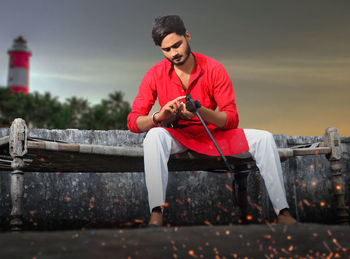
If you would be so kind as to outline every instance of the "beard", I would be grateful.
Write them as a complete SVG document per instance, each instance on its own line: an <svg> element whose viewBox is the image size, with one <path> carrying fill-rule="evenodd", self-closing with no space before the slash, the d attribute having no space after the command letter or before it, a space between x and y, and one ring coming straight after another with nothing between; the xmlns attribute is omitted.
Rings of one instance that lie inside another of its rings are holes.
<svg viewBox="0 0 350 259"><path fill-rule="evenodd" d="M185 53L186 55L182 61L176 62L175 60L181 59L184 56L182 55L177 55L172 59L166 58L175 66L181 66L186 63L186 62L190 56L191 52L191 48L188 42L187 41L187 45Z"/></svg>

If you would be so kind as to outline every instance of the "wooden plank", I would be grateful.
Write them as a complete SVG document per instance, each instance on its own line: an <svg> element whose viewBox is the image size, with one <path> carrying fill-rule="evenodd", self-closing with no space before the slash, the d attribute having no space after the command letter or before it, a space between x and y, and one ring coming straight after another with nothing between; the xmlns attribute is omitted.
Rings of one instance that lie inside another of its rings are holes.
<svg viewBox="0 0 350 259"><path fill-rule="evenodd" d="M84 144L67 144L54 142L42 141L28 141L28 149L47 150L51 151L74 152L90 154L110 155L119 156L143 157L143 148L139 147L117 146L92 145Z"/></svg>
<svg viewBox="0 0 350 259"><path fill-rule="evenodd" d="M299 156L314 155L327 154L331 153L331 148L327 147L320 147L318 148L303 148L293 149L293 152L294 156Z"/></svg>

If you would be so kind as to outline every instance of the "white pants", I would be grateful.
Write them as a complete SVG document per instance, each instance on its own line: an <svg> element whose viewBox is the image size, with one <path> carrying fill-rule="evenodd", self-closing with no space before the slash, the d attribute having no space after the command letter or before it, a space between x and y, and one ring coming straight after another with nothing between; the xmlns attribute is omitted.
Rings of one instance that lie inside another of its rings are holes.
<svg viewBox="0 0 350 259"><path fill-rule="evenodd" d="M188 149L171 136L166 129L156 127L149 130L144 140L144 155L145 177L148 193L149 205L151 212L154 207L165 205L167 183L168 181L168 172L167 163L171 154L179 153ZM287 203L280 160L276 144L271 133L262 130L244 129L249 147L249 151L235 155L235 157L242 158L251 156L256 162L258 168L263 179L275 212L278 216L280 210L289 207Z"/></svg>

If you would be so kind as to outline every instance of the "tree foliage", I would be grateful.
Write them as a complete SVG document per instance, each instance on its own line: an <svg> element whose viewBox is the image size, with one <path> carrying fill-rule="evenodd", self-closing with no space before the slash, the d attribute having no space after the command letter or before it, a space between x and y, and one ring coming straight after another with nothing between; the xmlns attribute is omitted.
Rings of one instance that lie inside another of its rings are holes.
<svg viewBox="0 0 350 259"><path fill-rule="evenodd" d="M11 93L8 88L0 87L0 127L9 127L15 118L23 118L31 128L60 129L72 128L81 129L107 130L116 129L126 129L127 116L131 110L129 103L123 100L123 94L119 91L109 94L108 99L102 99L100 103L92 106L90 106L87 100L76 97L67 98L65 102L61 103L57 97L52 97L50 93L40 94L38 92L30 93L25 95L21 93Z"/></svg>

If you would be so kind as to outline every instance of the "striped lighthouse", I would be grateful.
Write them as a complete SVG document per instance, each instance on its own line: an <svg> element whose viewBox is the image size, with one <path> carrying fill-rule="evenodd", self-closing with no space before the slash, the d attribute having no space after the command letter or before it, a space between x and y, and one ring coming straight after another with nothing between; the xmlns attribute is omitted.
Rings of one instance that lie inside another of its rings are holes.
<svg viewBox="0 0 350 259"><path fill-rule="evenodd" d="M10 57L9 62L8 83L8 87L12 90L10 91L15 93L19 92L28 93L29 87L29 61L31 54L30 50L27 47L27 43L25 39L21 36L15 39L12 48L8 52Z"/></svg>

